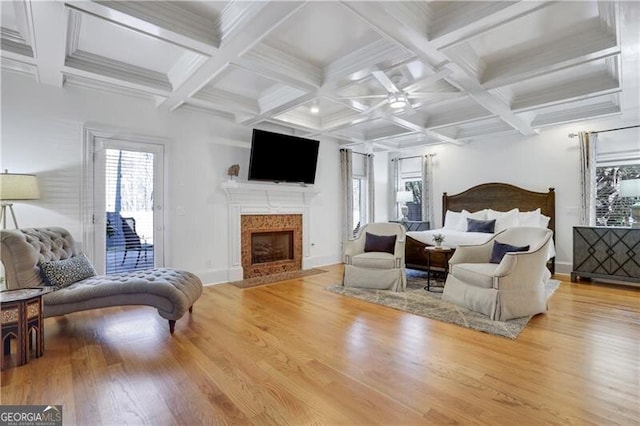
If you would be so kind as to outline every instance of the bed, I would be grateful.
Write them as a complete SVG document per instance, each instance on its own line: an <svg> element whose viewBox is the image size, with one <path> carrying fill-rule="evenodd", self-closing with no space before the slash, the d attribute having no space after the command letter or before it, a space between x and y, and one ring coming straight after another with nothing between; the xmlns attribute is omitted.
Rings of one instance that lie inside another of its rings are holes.
<svg viewBox="0 0 640 426"><path fill-rule="evenodd" d="M449 195L445 192L442 197L442 217L444 225L447 211L460 212L464 210L471 212L489 209L505 213L517 207L520 212L528 212L540 209L540 213L549 218L547 227L554 232L555 240L555 195L554 188L549 188L548 192L535 192L505 183L487 183L475 186L457 194ZM460 244L479 244L487 240L493 234L473 235L478 233L452 232L439 230L408 232L407 235L405 249L405 258L406 268L426 270L427 261L424 247L436 244L431 241L431 235L440 232L445 234L445 246L455 247ZM431 269L443 269L446 265L446 256L431 255ZM555 255L549 259L548 266L551 273L555 273Z"/></svg>

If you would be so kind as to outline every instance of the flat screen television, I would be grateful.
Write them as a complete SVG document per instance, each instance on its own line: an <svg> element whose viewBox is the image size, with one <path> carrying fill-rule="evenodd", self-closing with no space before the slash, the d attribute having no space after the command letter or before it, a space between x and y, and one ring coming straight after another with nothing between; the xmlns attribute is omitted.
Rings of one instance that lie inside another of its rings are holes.
<svg viewBox="0 0 640 426"><path fill-rule="evenodd" d="M319 142L320 141L255 129L253 129L248 179L256 181L286 182L295 183L313 184L315 180Z"/></svg>

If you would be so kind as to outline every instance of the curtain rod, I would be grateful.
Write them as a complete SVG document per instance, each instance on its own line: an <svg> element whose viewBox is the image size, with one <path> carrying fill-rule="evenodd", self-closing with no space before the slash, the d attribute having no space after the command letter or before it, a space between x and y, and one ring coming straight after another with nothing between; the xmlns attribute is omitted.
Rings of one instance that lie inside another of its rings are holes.
<svg viewBox="0 0 640 426"><path fill-rule="evenodd" d="M422 158L426 156L435 156L438 154L434 153L428 153L430 154L419 155L406 157L402 157L394 158L390 161L394 161L407 159L418 158Z"/></svg>
<svg viewBox="0 0 640 426"><path fill-rule="evenodd" d="M640 125L631 125L633 126L628 126L624 127L609 129L594 131L590 131L586 133L600 133L614 131L636 128L640 127ZM569 133L568 137L571 138L578 136L578 134L574 133Z"/></svg>

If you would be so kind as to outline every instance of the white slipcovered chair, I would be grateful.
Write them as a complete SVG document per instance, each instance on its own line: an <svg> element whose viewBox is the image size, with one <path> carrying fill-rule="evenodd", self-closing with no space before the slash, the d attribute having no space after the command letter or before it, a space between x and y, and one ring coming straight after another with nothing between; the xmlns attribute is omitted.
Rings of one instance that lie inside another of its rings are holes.
<svg viewBox="0 0 640 426"><path fill-rule="evenodd" d="M356 287L400 291L404 291L406 287L405 260L405 238L406 232L403 225L396 223L372 223L364 226L354 240L348 241L345 250L345 268L343 285L349 287Z"/></svg>
<svg viewBox="0 0 640 426"><path fill-rule="evenodd" d="M458 247L449 262L449 272L441 299L471 310L483 313L493 320L505 321L510 319L542 313L547 310L547 300L544 283L552 276L546 267L553 232L548 229L532 227L513 227L496 234L490 241L480 245L462 245ZM527 251L513 252L502 246L497 248L507 252L498 263L491 263L492 254L500 254L493 252L495 242L521 247L530 246Z"/></svg>

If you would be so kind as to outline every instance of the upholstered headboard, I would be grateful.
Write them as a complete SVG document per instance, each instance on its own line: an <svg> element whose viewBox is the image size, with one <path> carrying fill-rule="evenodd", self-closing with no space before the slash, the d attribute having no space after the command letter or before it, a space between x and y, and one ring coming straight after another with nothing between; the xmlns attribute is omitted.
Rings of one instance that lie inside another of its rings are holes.
<svg viewBox="0 0 640 426"><path fill-rule="evenodd" d="M30 228L0 231L0 258L4 265L8 289L42 286L44 282L40 272L39 263L42 262L67 259L80 253L78 246L70 233L65 229L58 227L44 227L42 228Z"/></svg>

